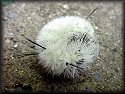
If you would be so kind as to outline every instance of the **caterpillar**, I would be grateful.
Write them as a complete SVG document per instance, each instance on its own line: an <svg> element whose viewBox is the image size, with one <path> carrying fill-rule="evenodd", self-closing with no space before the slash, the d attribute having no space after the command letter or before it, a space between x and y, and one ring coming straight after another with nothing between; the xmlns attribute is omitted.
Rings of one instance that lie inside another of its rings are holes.
<svg viewBox="0 0 125 94"><path fill-rule="evenodd" d="M40 60L39 63L40 64L47 70L47 72L52 74L53 75L59 75L63 74L65 77L72 78L79 77L82 71L87 69L94 61L98 56L100 50L100 46L97 39L92 26L90 22L87 21L88 17L98 8L96 8L90 15L85 18L84 18L77 16L67 16L61 17L54 19L46 24L39 32L36 39L36 43L31 40L25 37L27 40L35 44L36 45L35 47L37 50L38 55Z"/></svg>

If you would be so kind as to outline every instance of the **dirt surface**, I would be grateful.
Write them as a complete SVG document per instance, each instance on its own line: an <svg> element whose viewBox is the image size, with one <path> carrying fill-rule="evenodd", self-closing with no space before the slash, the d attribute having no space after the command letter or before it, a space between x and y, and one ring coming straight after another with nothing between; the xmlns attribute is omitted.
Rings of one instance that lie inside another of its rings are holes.
<svg viewBox="0 0 125 94"><path fill-rule="evenodd" d="M74 2L66 2L56 1L52 2L48 1L36 2L22 2L14 2L6 6L3 6L3 28L4 34L3 32L4 38L3 36L4 41L3 44L4 48L3 55L3 85L4 91L20 91L26 89L30 91L32 87L33 92L39 91L54 92L106 92L113 91L111 92L119 91L123 91L123 62L122 64L123 56L122 52L123 48L122 42L123 44L122 32L123 34L123 27L122 23L123 19L123 12L122 8L123 8L122 2L80 2L82 1ZM20 55L27 54L35 52L34 45L23 38L20 34L24 34L27 37L35 41L36 36L41 28L49 21L57 17L71 15L83 17L89 15L97 6L98 8L94 14L88 19L92 24L95 30L95 32L99 39L101 47L100 53L94 64L92 65L91 69L86 71L79 79L73 79L73 80L60 77L53 77L48 74L44 73L42 67L38 63L38 57L31 55L23 57L19 57Z"/></svg>

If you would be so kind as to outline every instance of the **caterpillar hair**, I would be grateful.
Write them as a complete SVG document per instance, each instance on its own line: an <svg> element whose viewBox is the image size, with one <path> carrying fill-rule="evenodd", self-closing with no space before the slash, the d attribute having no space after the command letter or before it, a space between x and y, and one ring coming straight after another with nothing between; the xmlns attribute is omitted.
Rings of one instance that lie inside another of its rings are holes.
<svg viewBox="0 0 125 94"><path fill-rule="evenodd" d="M97 8L96 8L85 18L80 17L76 16L69 16L61 17L54 19L46 24L39 32L35 42L24 36L26 40L27 40L31 42L36 45L37 52L40 60L38 64L42 64L45 69L49 72L51 71L52 75L59 75L63 74L65 76L70 78L79 77L81 73L79 73L83 70L86 70L94 61L98 56L100 50L100 46L96 37L95 32L91 24L87 20L94 12Z"/></svg>

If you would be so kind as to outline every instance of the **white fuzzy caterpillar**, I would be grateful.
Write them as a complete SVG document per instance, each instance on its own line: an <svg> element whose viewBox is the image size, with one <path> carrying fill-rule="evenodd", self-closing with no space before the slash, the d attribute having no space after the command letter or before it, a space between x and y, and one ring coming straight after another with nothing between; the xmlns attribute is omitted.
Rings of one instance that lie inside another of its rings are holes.
<svg viewBox="0 0 125 94"><path fill-rule="evenodd" d="M95 60L98 55L100 48L100 44L99 46L98 41L94 33L94 30L90 23L85 19L77 16L65 16L67 17L63 17L57 18L45 25L39 33L36 40L37 44L41 45L47 49L44 49L40 47L37 46L36 48L39 54L40 62L49 73L50 71L53 75L57 75L64 74L64 76L72 78L80 76L79 75L81 70L82 70L81 68L85 69ZM75 67L76 66L78 67Z"/></svg>

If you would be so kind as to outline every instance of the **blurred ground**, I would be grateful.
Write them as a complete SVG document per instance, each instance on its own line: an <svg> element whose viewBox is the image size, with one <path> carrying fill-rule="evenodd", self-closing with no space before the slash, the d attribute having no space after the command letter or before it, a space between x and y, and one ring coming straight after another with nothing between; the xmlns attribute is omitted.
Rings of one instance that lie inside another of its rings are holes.
<svg viewBox="0 0 125 94"><path fill-rule="evenodd" d="M26 2L15 2L9 5L3 7L3 28L4 34L3 32L4 38L3 36L4 41L3 62L4 60L3 67L3 87L5 91L15 91L15 84L19 84L31 86L32 91L41 91L39 90L50 92L70 92L68 91L77 92L100 92L119 91L123 90L123 65L122 61L123 59L122 55L123 45L122 46L123 40L122 36L123 27L122 23L123 19L122 2L80 2L82 1L74 2L63 2L59 1L49 2L41 1L43 2ZM88 19L92 23L94 27L101 44L103 45L100 52L99 56L93 65L91 69L86 72L79 80L61 79L61 77L53 78L50 76L46 76L41 72L42 68L37 64L38 60L37 56L28 56L21 58L18 57L19 53L21 55L25 53L33 53L34 51L32 48L35 46L24 39L24 38L19 35L20 33L24 33L27 37L35 41L36 36L40 29L49 21L55 18L62 16L71 15L83 17L89 15L97 6L98 8L94 14Z"/></svg>

